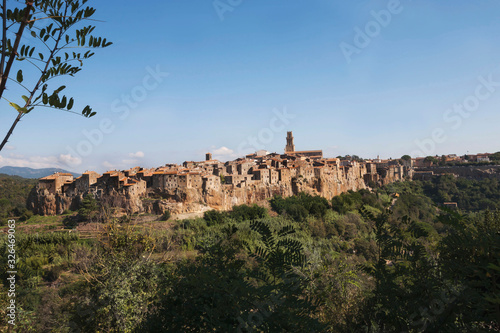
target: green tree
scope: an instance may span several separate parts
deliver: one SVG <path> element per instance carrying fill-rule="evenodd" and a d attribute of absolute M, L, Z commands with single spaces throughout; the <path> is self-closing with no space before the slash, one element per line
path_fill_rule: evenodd
<path fill-rule="evenodd" d="M 435 165 L 439 163 L 439 161 L 436 157 L 432 156 L 427 156 L 424 160 L 424 162 L 429 163 L 431 163 Z"/>
<path fill-rule="evenodd" d="M 490 160 L 498 162 L 499 160 L 500 162 L 500 152 L 496 152 L 489 156 Z"/>
<path fill-rule="evenodd" d="M 155 246 L 155 241 L 149 234 L 142 232 L 136 232 L 129 228 L 125 229 L 118 228 L 116 224 L 109 224 L 104 227 L 104 231 L 99 235 L 96 250 L 90 260 L 91 265 L 80 267 L 80 273 L 86 278 L 85 291 L 74 305 L 70 326 L 74 330 L 86 332 L 134 332 L 152 310 L 150 305 L 158 298 L 157 291 L 162 273 L 161 266 L 154 263 L 150 258 Z"/>
<path fill-rule="evenodd" d="M 440 270 L 444 278 L 458 288 L 459 292 L 452 308 L 445 323 L 450 331 L 457 331 L 461 329 L 465 331 L 484 332 L 497 331 L 500 325 L 500 215 L 498 211 L 494 213 L 486 211 L 480 216 L 473 218 L 461 215 L 455 212 L 449 211 L 439 218 L 444 223 L 452 227 L 450 233 L 439 243 L 440 256 L 439 260 Z"/>
<path fill-rule="evenodd" d="M 215 225 L 223 223 L 226 216 L 227 216 L 226 212 L 220 212 L 216 210 L 211 210 L 204 212 L 203 217 L 209 227 L 210 226 Z"/>
<path fill-rule="evenodd" d="M 87 194 L 81 203 L 78 213 L 80 220 L 90 221 L 93 217 L 95 217 L 99 209 L 99 206 L 97 201 L 92 194 Z"/>
<path fill-rule="evenodd" d="M 165 221 L 169 220 L 171 216 L 171 212 L 169 210 L 165 210 L 165 211 L 162 216 L 161 219 L 161 221 Z"/>
<path fill-rule="evenodd" d="M 12 6 L 7 6 L 7 1 L 3 0 L 1 7 L 2 31 L 0 66 L 0 98 L 4 99 L 17 111 L 17 115 L 11 126 L 0 145 L 0 152 L 8 140 L 19 121 L 36 107 L 47 107 L 79 114 L 72 110 L 75 102 L 73 98 L 60 94 L 67 86 L 55 83 L 63 76 L 73 76 L 82 69 L 83 61 L 95 55 L 91 49 L 106 47 L 112 44 L 104 38 L 92 36 L 95 25 L 83 26 L 83 22 L 91 19 L 95 12 L 94 8 L 86 6 L 87 0 L 38 0 L 22 2 L 14 2 Z M 91 117 L 96 114 L 88 105 L 80 112 L 83 117 Z M 13 95 L 7 99 L 4 94 L 7 90 L 7 81 L 18 85 L 9 88 Z M 31 83 L 23 81 L 25 76 L 30 78 Z M 17 90 L 22 91 L 21 96 L 15 96 Z M 90 49 L 82 54 L 81 49 Z"/>

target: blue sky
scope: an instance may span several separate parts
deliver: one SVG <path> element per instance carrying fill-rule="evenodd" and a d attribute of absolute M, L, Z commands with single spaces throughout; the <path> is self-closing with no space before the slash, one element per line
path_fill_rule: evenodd
<path fill-rule="evenodd" d="M 89 103 L 98 114 L 90 119 L 67 113 L 45 109 L 34 110 L 19 124 L 6 149 L 0 152 L 0 165 L 43 167 L 56 166 L 75 171 L 121 169 L 138 165 L 150 167 L 190 160 L 202 160 L 208 150 L 221 160 L 231 159 L 257 149 L 283 152 L 287 129 L 294 132 L 296 149 L 323 149 L 326 156 L 353 154 L 368 158 L 377 156 L 397 158 L 404 154 L 424 156 L 432 154 L 492 152 L 499 151 L 500 53 L 500 2 L 491 0 L 351 1 L 329 0 L 264 1 L 258 0 L 183 1 L 179 0 L 138 2 L 89 1 L 97 10 L 95 17 L 103 21 L 97 24 L 96 34 L 105 36 L 115 44 L 99 51 L 76 76 L 65 81 L 67 93 L 75 97 L 79 108 Z M 5 133 L 15 117 L 15 111 L 2 101 L 0 132 Z"/>

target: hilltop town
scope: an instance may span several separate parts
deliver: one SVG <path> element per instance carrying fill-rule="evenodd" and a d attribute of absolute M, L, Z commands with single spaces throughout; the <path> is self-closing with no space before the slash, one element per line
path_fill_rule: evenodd
<path fill-rule="evenodd" d="M 157 168 L 147 169 L 136 167 L 121 171 L 115 170 L 106 172 L 101 175 L 93 171 L 86 171 L 78 179 L 67 173 L 57 173 L 40 179 L 37 187 L 31 193 L 28 205 L 35 213 L 43 215 L 55 215 L 69 209 L 76 210 L 85 195 L 90 194 L 102 201 L 106 201 L 112 206 L 118 207 L 129 213 L 140 212 L 162 213 L 166 210 L 176 213 L 201 211 L 209 209 L 230 210 L 234 205 L 259 203 L 275 195 L 289 196 L 302 192 L 319 195 L 328 199 L 350 190 L 357 190 L 409 179 L 425 179 L 433 175 L 436 171 L 429 168 L 436 162 L 427 158 L 375 160 L 362 160 L 348 156 L 341 158 L 324 158 L 322 150 L 296 151 L 292 132 L 287 132 L 284 154 L 260 151 L 232 161 L 224 162 L 213 159 L 211 154 L 207 153 L 203 161 L 186 161 L 182 165 L 168 164 Z M 489 161 L 489 154 L 470 156 L 467 160 Z M 447 155 L 447 161 L 461 161 L 462 157 Z"/>

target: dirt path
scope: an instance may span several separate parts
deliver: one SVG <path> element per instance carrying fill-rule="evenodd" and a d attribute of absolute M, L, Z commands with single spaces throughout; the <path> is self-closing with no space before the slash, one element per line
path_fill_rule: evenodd
<path fill-rule="evenodd" d="M 177 220 L 190 219 L 199 218 L 203 217 L 204 213 L 205 212 L 195 212 L 191 213 L 185 213 L 174 215 L 173 219 Z"/>

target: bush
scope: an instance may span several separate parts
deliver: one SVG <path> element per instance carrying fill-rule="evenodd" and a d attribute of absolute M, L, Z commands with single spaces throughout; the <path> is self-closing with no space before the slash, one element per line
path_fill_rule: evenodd
<path fill-rule="evenodd" d="M 75 229 L 78 224 L 78 222 L 79 218 L 75 216 L 66 216 L 63 220 L 63 226 L 67 229 Z"/>
<path fill-rule="evenodd" d="M 265 218 L 267 216 L 267 212 L 266 208 L 259 206 L 255 204 L 251 206 L 246 205 L 242 204 L 244 205 L 234 206 L 232 211 L 230 212 L 230 216 L 236 220 L 241 222 L 242 221 L 252 220 Z"/>
<path fill-rule="evenodd" d="M 308 214 L 307 210 L 301 205 L 299 204 L 293 204 L 289 206 L 286 208 L 285 213 L 289 216 L 294 220 L 298 222 L 302 222 L 303 221 L 307 218 Z"/>
<path fill-rule="evenodd" d="M 313 237 L 322 238 L 326 238 L 327 234 L 327 231 L 325 227 L 325 223 L 322 220 L 315 218 L 310 217 L 308 220 L 309 229 Z"/>
<path fill-rule="evenodd" d="M 99 209 L 99 206 L 97 201 L 92 194 L 90 194 L 90 193 L 86 195 L 81 203 L 80 208 L 78 212 L 78 215 L 81 220 L 88 221 L 92 219 L 97 213 Z"/>
<path fill-rule="evenodd" d="M 21 215 L 20 220 L 21 221 L 26 221 L 30 219 L 34 214 L 31 210 L 27 210 Z"/>
<path fill-rule="evenodd" d="M 217 224 L 222 224 L 226 215 L 225 212 L 220 212 L 216 210 L 212 210 L 204 212 L 203 218 L 206 222 L 208 226 L 219 225 Z"/>
<path fill-rule="evenodd" d="M 329 208 L 328 200 L 319 196 L 314 196 L 302 192 L 295 196 L 289 197 L 285 199 L 280 196 L 274 196 L 270 201 L 271 208 L 280 215 L 285 213 L 296 221 L 304 221 L 308 215 L 312 215 L 318 218 L 324 218 L 325 215 Z"/>
<path fill-rule="evenodd" d="M 161 219 L 161 221 L 165 221 L 169 220 L 171 216 L 171 212 L 168 210 L 166 210 L 161 217 L 160 221 Z"/>
<path fill-rule="evenodd" d="M 332 209 L 343 215 L 345 215 L 347 212 L 356 210 L 360 208 L 362 201 L 362 195 L 356 192 L 350 191 L 349 192 L 341 194 L 332 198 Z"/>
<path fill-rule="evenodd" d="M 378 258 L 376 257 L 377 251 L 377 247 L 376 243 L 372 240 L 370 241 L 366 239 L 360 238 L 356 238 L 354 241 L 354 249 L 356 250 L 356 254 L 358 255 L 362 255 L 367 261 L 374 261 Z"/>
<path fill-rule="evenodd" d="M 49 270 L 45 272 L 44 277 L 45 280 L 49 282 L 53 282 L 57 280 L 60 276 L 63 270 L 62 267 L 58 266 L 54 266 L 49 269 Z"/>

